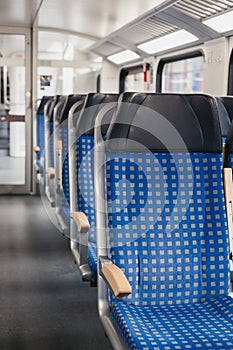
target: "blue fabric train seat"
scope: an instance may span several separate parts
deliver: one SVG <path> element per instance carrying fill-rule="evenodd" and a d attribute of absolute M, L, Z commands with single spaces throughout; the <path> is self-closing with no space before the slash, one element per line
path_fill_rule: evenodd
<path fill-rule="evenodd" d="M 84 279 L 91 279 L 92 284 L 96 284 L 97 268 L 96 241 L 95 203 L 94 196 L 94 160 L 93 156 L 94 148 L 94 128 L 95 120 L 98 114 L 106 105 L 115 103 L 118 98 L 118 94 L 111 94 L 89 93 L 86 98 L 81 112 L 76 122 L 76 142 L 75 146 L 76 178 L 76 196 L 75 211 L 79 211 L 84 213 L 88 219 L 90 226 L 88 233 L 88 242 L 87 259 L 88 269 L 90 272 L 90 277 L 85 277 L 84 275 L 88 274 L 86 269 L 80 268 L 82 275 Z M 81 253 L 82 248 L 76 228 L 74 228 L 74 232 L 72 233 L 73 241 L 78 242 L 70 248 L 82 255 L 78 260 L 86 261 L 84 256 L 86 253 Z M 113 113 L 113 108 L 105 115 L 105 124 L 102 129 L 103 135 L 105 134 Z"/>
<path fill-rule="evenodd" d="M 54 174 L 54 111 L 58 112 L 62 107 L 62 105 L 65 101 L 65 97 L 57 95 L 53 97 L 46 110 L 44 126 L 44 168 L 45 188 L 45 192 L 48 199 L 53 207 L 55 203 L 55 189 L 54 176 L 50 174 Z M 50 171 L 53 170 L 53 172 Z"/>
<path fill-rule="evenodd" d="M 98 282 L 100 286 L 99 305 L 101 319 L 113 345 L 118 344 L 122 336 L 127 349 L 233 349 L 233 300 L 229 295 L 229 264 L 228 238 L 222 176 L 222 142 L 218 106 L 215 98 L 206 95 L 146 94 L 134 108 L 128 103 L 130 94 L 125 93 L 106 135 L 104 180 L 106 204 L 106 216 L 105 243 L 103 239 L 103 227 L 97 235 L 101 268 Z M 112 262 L 122 269 L 132 288 L 132 293 L 120 300 L 110 293 L 108 299 L 103 287 L 104 283 L 103 274 L 105 261 Z M 109 311 L 104 305 L 109 302 Z M 109 324 L 116 329 L 115 334 Z M 97 211 L 97 222 L 100 217 Z"/>
<path fill-rule="evenodd" d="M 36 115 L 37 121 L 37 145 L 39 148 L 37 152 L 37 163 L 38 169 L 41 174 L 43 173 L 44 165 L 43 159 L 44 157 L 44 108 L 48 101 L 51 100 L 52 96 L 43 96 L 38 107 L 37 112 L 37 117 Z"/>
<path fill-rule="evenodd" d="M 223 143 L 225 143 L 226 137 L 230 127 L 231 123 L 233 119 L 233 97 L 229 96 L 224 96 L 220 97 L 216 97 L 217 104 L 220 111 L 220 124 L 222 136 Z"/>
<path fill-rule="evenodd" d="M 231 124 L 226 135 L 226 141 L 224 149 L 224 171 L 230 169 L 230 178 L 232 179 L 233 159 L 233 127 L 232 123 L 233 117 L 233 97 L 228 96 L 223 98 L 223 103 L 228 113 L 231 120 Z M 229 232 L 230 258 L 230 265 L 231 285 L 231 289 L 233 292 L 233 237 L 232 214 L 232 202 L 233 198 L 232 198 L 228 196 L 229 190 L 230 190 L 230 194 L 232 192 L 233 184 L 232 180 L 225 186 L 226 206 L 228 210 L 229 208 L 228 222 Z M 231 189 L 227 188 L 231 185 Z"/>
<path fill-rule="evenodd" d="M 57 178 L 61 178 L 61 184 L 57 181 L 56 187 L 55 200 L 56 212 L 59 224 L 64 234 L 69 234 L 70 214 L 70 197 L 69 190 L 70 192 L 69 183 L 69 156 L 68 133 L 68 119 L 70 110 L 72 106 L 78 102 L 80 102 L 77 107 L 75 112 L 78 113 L 81 109 L 83 101 L 84 101 L 85 95 L 74 95 L 74 94 L 66 97 L 60 113 L 57 113 L 55 124 L 56 130 L 54 134 L 55 138 L 54 144 L 56 148 L 56 141 L 61 141 L 61 154 L 59 153 L 61 160 L 61 169 L 55 169 L 55 173 Z M 58 162 L 55 164 L 58 165 Z"/>
<path fill-rule="evenodd" d="M 45 125 L 45 127 L 47 130 L 48 146 L 47 155 L 48 163 L 48 167 L 54 167 L 54 111 L 57 105 L 62 102 L 64 103 L 65 101 L 65 96 L 62 96 L 58 95 L 53 98 L 53 102 L 49 107 L 47 118 L 47 125 Z M 60 112 L 63 106 L 61 105 L 60 104 L 59 111 Z"/>

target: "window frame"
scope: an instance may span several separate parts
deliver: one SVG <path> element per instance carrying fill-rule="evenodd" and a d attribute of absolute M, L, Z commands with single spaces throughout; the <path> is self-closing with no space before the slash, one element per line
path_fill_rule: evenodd
<path fill-rule="evenodd" d="M 228 80 L 227 95 L 233 95 L 233 48 L 232 48 L 229 61 L 228 70 Z"/>
<path fill-rule="evenodd" d="M 100 93 L 101 87 L 101 74 L 99 73 L 96 78 L 96 92 L 99 93 Z"/>
<path fill-rule="evenodd" d="M 156 88 L 156 93 L 161 93 L 162 91 L 162 77 L 164 66 L 169 63 L 176 62 L 187 59 L 191 59 L 197 57 L 203 57 L 204 59 L 204 55 L 202 51 L 201 50 L 197 50 L 192 52 L 181 54 L 169 57 L 167 57 L 160 59 L 157 70 L 156 79 L 156 85 L 155 90 Z"/>
<path fill-rule="evenodd" d="M 122 93 L 124 92 L 124 86 L 126 77 L 130 74 L 133 74 L 143 72 L 143 64 L 139 64 L 139 65 L 127 67 L 126 68 L 122 68 L 120 72 L 119 87 L 119 92 Z"/>

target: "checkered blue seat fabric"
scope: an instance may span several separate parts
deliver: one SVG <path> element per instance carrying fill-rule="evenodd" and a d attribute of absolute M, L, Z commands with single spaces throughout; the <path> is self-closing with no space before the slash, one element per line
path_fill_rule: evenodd
<path fill-rule="evenodd" d="M 228 163 L 229 167 L 232 167 L 233 169 L 233 154 L 230 154 L 229 156 Z"/>
<path fill-rule="evenodd" d="M 69 167 L 68 148 L 68 129 L 64 127 L 60 127 L 59 130 L 59 137 L 62 142 L 62 182 L 63 190 L 65 198 L 64 199 L 67 204 L 70 205 L 69 183 Z"/>
<path fill-rule="evenodd" d="M 130 349 L 163 349 L 208 348 L 233 349 L 233 317 L 232 310 L 233 300 L 226 298 L 229 286 L 227 232 L 221 170 L 222 154 L 186 153 L 106 153 L 107 206 L 110 247 L 110 257 L 125 273 L 132 287 L 132 294 L 120 302 L 111 297 L 110 303 L 112 312 Z M 214 314 L 217 319 L 209 324 Z M 228 326 L 223 333 L 223 324 Z M 229 312 L 225 313 L 227 304 Z M 210 300 L 216 298 L 215 302 Z"/>
<path fill-rule="evenodd" d="M 68 225 L 69 227 L 70 217 L 70 203 L 69 182 L 69 170 L 68 149 L 68 129 L 64 127 L 59 127 L 59 138 L 62 142 L 62 189 L 63 187 L 62 199 L 61 214 L 64 220 Z"/>
<path fill-rule="evenodd" d="M 41 157 L 45 156 L 44 155 L 44 114 L 37 113 L 37 143 L 40 148 L 40 150 L 37 155 L 37 164 L 41 173 L 43 172 L 43 165 L 41 162 Z"/>
<path fill-rule="evenodd" d="M 121 327 L 125 332 L 125 338 L 130 349 L 157 350 L 208 349 L 212 349 L 233 350 L 233 333 L 232 328 L 233 306 L 232 297 L 224 296 L 201 303 L 189 304 L 174 306 L 176 305 L 162 306 L 140 306 L 136 308 L 128 303 L 121 303 L 118 301 L 114 301 L 111 306 L 113 315 Z"/>
<path fill-rule="evenodd" d="M 92 249 L 88 249 L 88 261 L 91 271 L 95 271 L 94 272 L 96 280 L 97 264 L 96 241 L 96 229 L 94 189 L 94 149 L 94 136 L 81 136 L 77 138 L 76 145 L 76 157 L 77 179 L 77 206 L 78 210 L 85 213 L 89 221 L 90 225 L 90 229 L 88 233 L 88 240 L 90 244 L 89 247 Z"/>
<path fill-rule="evenodd" d="M 49 167 L 54 167 L 54 125 L 53 121 L 50 121 L 49 124 L 49 152 L 50 162 Z"/>

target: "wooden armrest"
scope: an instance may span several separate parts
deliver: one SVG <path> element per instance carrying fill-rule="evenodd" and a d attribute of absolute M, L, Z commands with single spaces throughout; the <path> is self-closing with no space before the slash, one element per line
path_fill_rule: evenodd
<path fill-rule="evenodd" d="M 37 146 L 34 148 L 35 153 L 39 153 L 40 152 L 40 148 L 41 147 Z"/>
<path fill-rule="evenodd" d="M 232 168 L 225 168 L 223 169 L 224 173 L 224 181 L 225 193 L 226 201 L 233 201 L 233 189 L 232 172 Z"/>
<path fill-rule="evenodd" d="M 131 287 L 125 275 L 121 269 L 119 267 L 112 263 L 108 264 L 104 264 L 102 268 L 102 273 L 104 277 L 108 283 L 111 289 L 116 297 L 122 297 L 131 294 Z"/>
<path fill-rule="evenodd" d="M 50 179 L 55 178 L 55 169 L 51 167 L 49 167 L 48 170 L 48 174 Z"/>
<path fill-rule="evenodd" d="M 40 160 L 42 165 L 44 165 L 44 157 L 41 157 Z"/>
<path fill-rule="evenodd" d="M 82 212 L 71 212 L 71 216 L 75 221 L 78 228 L 78 231 L 81 233 L 87 233 L 89 231 L 90 227 L 90 225 L 87 216 Z"/>
<path fill-rule="evenodd" d="M 62 150 L 62 141 L 60 140 L 56 140 L 56 150 Z"/>

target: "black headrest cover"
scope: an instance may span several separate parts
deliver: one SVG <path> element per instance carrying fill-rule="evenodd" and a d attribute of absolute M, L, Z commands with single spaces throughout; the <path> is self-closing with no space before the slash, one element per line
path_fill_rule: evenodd
<path fill-rule="evenodd" d="M 109 94 L 95 93 L 91 93 L 86 96 L 83 107 L 77 120 L 77 135 L 85 135 L 87 136 L 94 135 L 94 130 L 95 120 L 100 110 L 108 103 L 117 102 L 119 94 Z M 102 129 L 102 133 L 105 134 L 112 118 L 113 112 L 113 108 L 105 116 Z"/>
<path fill-rule="evenodd" d="M 37 114 L 44 114 L 44 107 L 47 102 L 53 97 L 51 96 L 43 96 L 41 100 L 37 110 Z"/>
<path fill-rule="evenodd" d="M 224 96 L 222 97 L 218 97 L 218 99 L 220 99 L 226 109 L 226 110 L 228 113 L 230 120 L 233 121 L 233 97 L 231 96 Z"/>
<path fill-rule="evenodd" d="M 221 129 L 222 136 L 225 137 L 227 134 L 231 124 L 231 122 L 233 118 L 233 98 L 231 97 L 216 97 L 217 102 L 219 111 L 219 117 Z"/>
<path fill-rule="evenodd" d="M 115 114 L 106 136 L 106 140 L 117 139 L 109 144 L 109 151 L 138 151 L 139 144 L 154 152 L 183 152 L 187 151 L 192 152 L 222 153 L 222 144 L 218 106 L 215 98 L 211 96 L 202 94 L 145 94 L 125 93 L 119 100 L 118 108 Z M 136 141 L 135 146 L 129 140 Z"/>
<path fill-rule="evenodd" d="M 223 165 L 224 167 L 228 167 L 231 166 L 230 161 L 230 156 L 233 152 L 233 97 L 227 96 L 223 97 L 221 97 L 222 102 L 224 105 L 228 113 L 230 120 L 231 118 L 231 123 L 226 136 L 227 136 L 226 139 L 224 148 L 223 161 Z"/>
<path fill-rule="evenodd" d="M 82 95 L 74 94 L 76 95 L 71 95 L 67 96 L 65 103 L 59 117 L 59 123 L 61 124 L 66 120 L 68 119 L 70 109 L 73 105 L 75 103 L 79 101 L 80 101 L 84 100 L 85 96 L 86 95 Z"/>
<path fill-rule="evenodd" d="M 59 96 L 59 97 L 55 105 L 54 104 L 54 108 L 52 112 L 50 121 L 53 121 L 54 114 L 55 110 L 55 106 L 57 110 L 57 115 L 60 116 L 61 114 L 67 99 L 67 96 Z"/>
<path fill-rule="evenodd" d="M 47 115 L 49 119 L 49 121 L 51 121 L 52 123 L 53 119 L 53 114 L 55 105 L 57 104 L 61 96 L 59 95 L 57 95 L 53 97 L 51 102 L 48 107 Z"/>

